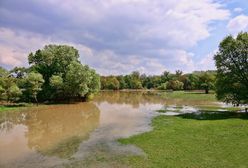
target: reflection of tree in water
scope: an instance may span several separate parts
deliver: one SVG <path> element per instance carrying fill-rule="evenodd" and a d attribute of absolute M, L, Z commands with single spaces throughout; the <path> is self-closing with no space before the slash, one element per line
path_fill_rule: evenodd
<path fill-rule="evenodd" d="M 0 132 L 8 132 L 17 124 L 21 124 L 21 121 L 23 121 L 23 114 L 18 112 L 18 111 L 9 111 L 4 112 L 1 112 L 0 115 Z"/>
<path fill-rule="evenodd" d="M 26 133 L 29 148 L 34 149 L 42 154 L 51 156 L 57 156 L 62 158 L 69 157 L 76 152 L 82 140 L 87 138 L 90 132 L 94 130 L 98 126 L 99 122 L 99 118 L 100 112 L 98 108 L 92 103 L 79 103 L 81 104 L 51 106 L 47 106 L 46 108 L 37 109 L 19 113 L 20 115 L 11 117 L 8 119 L 17 124 L 23 124 L 27 126 L 28 130 Z M 20 118 L 25 118 L 24 120 L 20 120 Z"/>
<path fill-rule="evenodd" d="M 98 103 L 100 103 L 106 101 L 111 104 L 127 104 L 131 105 L 135 108 L 138 108 L 140 104 L 144 104 L 143 105 L 148 103 L 149 104 L 159 104 L 164 103 L 164 101 L 161 97 L 157 95 L 155 91 L 150 91 L 152 92 L 146 91 L 108 91 L 104 91 L 100 93 L 96 96 L 94 100 Z"/>

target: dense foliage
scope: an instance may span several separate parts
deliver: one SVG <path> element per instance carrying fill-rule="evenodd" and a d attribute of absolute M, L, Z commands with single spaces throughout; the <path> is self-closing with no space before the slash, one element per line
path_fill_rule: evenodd
<path fill-rule="evenodd" d="M 0 68 L 0 94 L 2 100 L 13 101 L 36 101 L 34 102 L 43 101 L 47 101 L 76 99 L 80 100 L 88 97 L 97 92 L 100 88 L 100 76 L 92 69 L 91 69 L 86 65 L 82 65 L 79 60 L 79 55 L 78 50 L 70 46 L 64 45 L 47 45 L 43 49 L 39 50 L 34 53 L 29 53 L 28 59 L 30 66 L 29 68 L 17 67 L 10 71 Z"/>
<path fill-rule="evenodd" d="M 219 45 L 219 50 L 214 58 L 216 62 L 217 72 L 216 91 L 218 99 L 223 100 L 227 102 L 231 102 L 236 105 L 243 104 L 248 104 L 248 33 L 241 33 L 235 38 L 231 36 L 227 36 Z"/>
<path fill-rule="evenodd" d="M 101 89 L 108 89 L 112 90 L 125 89 L 149 89 L 170 90 L 192 90 L 201 89 L 205 90 L 205 93 L 208 93 L 210 89 L 214 89 L 214 85 L 216 76 L 216 72 L 214 71 L 196 71 L 192 73 L 184 74 L 183 73 L 183 72 L 178 70 L 175 74 L 165 71 L 162 75 L 158 75 L 148 76 L 144 74 L 140 75 L 140 73 L 136 71 L 128 75 L 110 76 L 102 76 L 101 79 Z"/>

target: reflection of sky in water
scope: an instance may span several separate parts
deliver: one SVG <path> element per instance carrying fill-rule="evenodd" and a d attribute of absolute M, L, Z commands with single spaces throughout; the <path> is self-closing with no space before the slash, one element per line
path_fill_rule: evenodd
<path fill-rule="evenodd" d="M 168 107 L 166 115 L 173 115 L 188 112 L 197 111 L 197 108 L 192 108 L 191 104 L 209 104 L 209 102 L 196 101 L 166 100 L 153 93 L 145 92 L 102 92 L 96 96 L 93 102 L 82 103 L 66 105 L 57 105 L 45 106 L 37 108 L 35 107 L 26 111 L 16 112 L 6 112 L 0 114 L 0 167 L 47 167 L 60 166 L 63 164 L 71 164 L 71 158 L 74 160 L 85 160 L 85 158 L 94 158 L 100 153 L 106 155 L 133 154 L 142 154 L 142 151 L 136 147 L 128 145 L 121 145 L 115 141 L 116 139 L 130 136 L 142 132 L 147 131 L 151 129 L 150 124 L 152 115 L 153 116 L 158 114 L 153 111 Z"/>
<path fill-rule="evenodd" d="M 41 166 L 50 167 L 68 162 L 68 157 L 81 158 L 88 156 L 99 150 L 97 146 L 108 146 L 108 152 L 114 151 L 121 152 L 131 150 L 136 151 L 138 149 L 121 147 L 114 141 L 118 138 L 125 137 L 148 130 L 151 117 L 155 114 L 153 111 L 162 107 L 162 101 L 157 96 L 148 94 L 141 92 L 132 93 L 108 92 L 104 92 L 95 98 L 95 102 L 73 104 L 71 105 L 54 105 L 37 108 L 33 108 L 27 111 L 2 113 L 0 117 L 1 130 L 0 131 L 0 167 L 37 167 Z"/>

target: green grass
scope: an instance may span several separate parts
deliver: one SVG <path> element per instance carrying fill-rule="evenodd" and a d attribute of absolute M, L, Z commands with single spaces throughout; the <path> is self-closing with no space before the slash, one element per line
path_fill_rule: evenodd
<path fill-rule="evenodd" d="M 178 91 L 174 91 L 172 92 L 165 92 L 161 94 L 162 97 L 168 99 L 181 99 L 190 100 L 195 101 L 193 100 L 200 101 L 217 101 L 214 93 L 212 92 L 211 92 L 208 94 L 207 94 L 200 92 L 192 92 Z"/>
<path fill-rule="evenodd" d="M 23 103 L 16 103 L 18 104 L 4 105 L 0 105 L 0 112 L 9 111 L 18 110 L 29 107 L 33 107 L 34 105 L 33 104 Z"/>
<path fill-rule="evenodd" d="M 4 106 L 0 106 L 0 112 L 5 111 L 14 110 L 18 108 L 19 107 L 14 107 Z"/>
<path fill-rule="evenodd" d="M 179 116 L 159 116 L 153 119 L 153 131 L 134 136 L 126 139 L 118 140 L 124 144 L 134 144 L 144 150 L 148 157 L 132 156 L 126 158 L 129 165 L 133 167 L 138 167 L 142 168 L 147 167 L 151 168 L 166 167 L 188 167 L 192 168 L 223 167 L 227 168 L 230 167 L 248 167 L 247 159 L 248 159 L 248 114 L 228 113 L 217 113 L 185 114 Z"/>

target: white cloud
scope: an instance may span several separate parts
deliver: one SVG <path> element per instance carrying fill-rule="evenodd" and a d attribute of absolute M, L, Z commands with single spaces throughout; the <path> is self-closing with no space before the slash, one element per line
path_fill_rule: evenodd
<path fill-rule="evenodd" d="M 236 34 L 240 32 L 241 31 L 248 31 L 248 16 L 242 14 L 242 15 L 237 16 L 231 19 L 228 24 L 227 27 L 229 32 L 233 34 Z"/>
<path fill-rule="evenodd" d="M 202 58 L 196 66 L 195 69 L 200 70 L 214 70 L 216 69 L 214 60 L 214 56 L 217 51 L 217 49 L 213 51 L 208 54 Z"/>
<path fill-rule="evenodd" d="M 149 73 L 160 73 L 166 69 L 172 71 L 179 69 L 186 71 L 194 70 L 194 54 L 187 51 L 193 46 L 197 45 L 199 41 L 203 40 L 209 37 L 211 32 L 210 22 L 228 19 L 230 12 L 219 3 L 213 0 L 200 0 L 196 1 L 188 0 L 158 0 L 154 1 L 146 0 L 107 0 L 103 1 L 95 0 L 90 1 L 86 0 L 65 0 L 62 2 L 58 0 L 44 0 L 41 6 L 40 2 L 30 1 L 29 6 L 18 2 L 18 5 L 23 5 L 26 14 L 22 14 L 23 10 L 18 11 L 18 6 L 15 11 L 10 9 L 0 10 L 0 15 L 9 22 L 13 20 L 7 18 L 16 18 L 20 21 L 11 23 L 16 28 L 0 30 L 4 40 L 0 42 L 0 46 L 9 47 L 4 52 L 10 54 L 9 58 L 18 61 L 0 61 L 1 64 L 16 65 L 23 63 L 28 53 L 44 46 L 44 44 L 53 43 L 64 43 L 73 45 L 80 50 L 82 62 L 88 64 L 103 74 L 107 74 L 128 73 L 134 70 L 139 70 Z M 44 7 L 44 10 L 33 10 Z M 32 5 L 37 5 L 34 9 Z M 26 16 L 29 16 L 27 21 Z M 15 51 L 15 54 L 10 51 Z"/>
<path fill-rule="evenodd" d="M 234 12 L 240 13 L 244 10 L 242 8 L 234 8 Z"/>
<path fill-rule="evenodd" d="M 0 28 L 0 36 L 2 39 L 0 43 L 0 64 L 6 65 L 11 67 L 16 66 L 23 66 L 27 64 L 27 55 L 32 51 L 37 49 L 41 47 L 45 44 L 49 42 L 49 40 L 48 39 L 44 39 L 43 37 L 33 33 L 25 32 L 18 33 L 6 28 Z"/>

